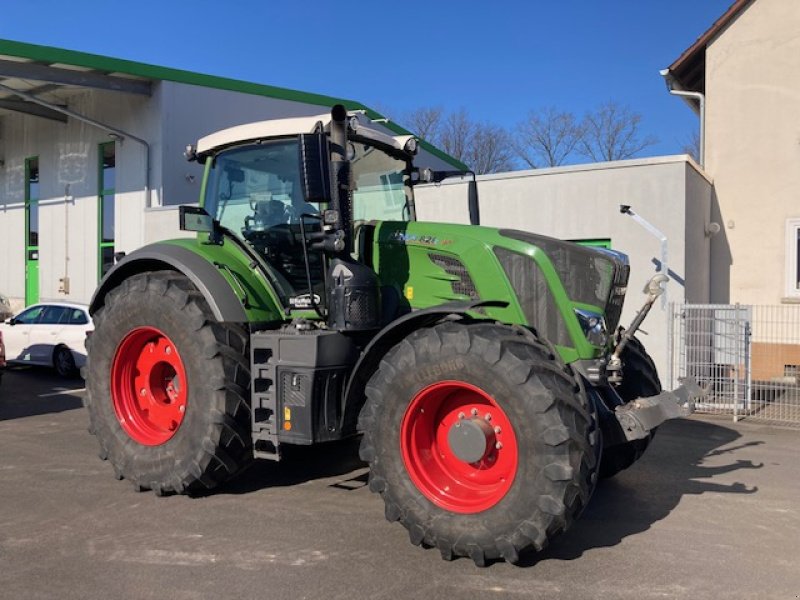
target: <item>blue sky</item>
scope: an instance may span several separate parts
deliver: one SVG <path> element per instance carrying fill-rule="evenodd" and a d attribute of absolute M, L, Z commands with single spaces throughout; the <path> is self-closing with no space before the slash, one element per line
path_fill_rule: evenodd
<path fill-rule="evenodd" d="M 87 0 L 72 2 L 48 0 L 4 1 L 0 21 L 0 38 L 60 47 L 353 99 L 398 114 L 419 106 L 440 105 L 449 109 L 466 108 L 473 117 L 511 127 L 533 109 L 551 105 L 581 114 L 608 99 L 626 103 L 643 115 L 643 129 L 661 140 L 647 154 L 680 153 L 698 120 L 679 99 L 669 96 L 658 71 L 668 65 L 725 11 L 732 0 L 590 0 L 477 2 L 416 1 L 390 2 L 351 0 L 347 2 L 246 0 L 151 1 Z"/>

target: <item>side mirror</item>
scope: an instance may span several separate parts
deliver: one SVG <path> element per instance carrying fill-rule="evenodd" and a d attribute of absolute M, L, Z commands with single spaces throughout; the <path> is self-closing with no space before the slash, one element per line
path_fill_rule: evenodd
<path fill-rule="evenodd" d="M 321 203 L 327 203 L 331 201 L 330 150 L 327 136 L 323 133 L 300 134 L 300 173 L 304 197 L 306 202 Z"/>
<path fill-rule="evenodd" d="M 214 223 L 213 219 L 204 208 L 191 206 L 182 206 L 179 206 L 179 222 L 180 230 L 187 231 L 210 233 L 214 232 Z"/>
<path fill-rule="evenodd" d="M 16 321 L 14 317 L 10 317 L 6 319 L 5 319 L 4 323 L 9 325 L 12 326 L 16 324 Z"/>

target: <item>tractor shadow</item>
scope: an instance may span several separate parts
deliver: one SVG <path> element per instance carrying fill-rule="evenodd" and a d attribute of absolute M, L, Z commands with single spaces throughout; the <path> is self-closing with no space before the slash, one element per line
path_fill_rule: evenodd
<path fill-rule="evenodd" d="M 281 461 L 257 460 L 243 474 L 215 490 L 213 494 L 246 494 L 269 488 L 292 486 L 316 480 L 353 474 L 351 478 L 332 483 L 329 487 L 346 491 L 351 491 L 367 486 L 367 472 L 357 473 L 368 466 L 358 456 L 360 437 L 310 446 L 297 446 L 283 445 Z"/>
<path fill-rule="evenodd" d="M 574 560 L 590 549 L 615 546 L 627 537 L 646 531 L 655 523 L 667 517 L 685 495 L 698 495 L 706 493 L 745 494 L 756 494 L 759 489 L 738 481 L 732 484 L 717 483 L 712 480 L 718 475 L 764 467 L 749 460 L 736 459 L 722 466 L 703 466 L 704 460 L 711 457 L 747 455 L 747 448 L 765 443 L 759 440 L 734 445 L 741 436 L 738 432 L 714 423 L 691 420 L 676 420 L 662 425 L 656 437 L 644 457 L 629 469 L 608 480 L 601 480 L 587 508 L 566 534 L 559 537 L 544 552 L 522 555 L 520 565 L 529 567 L 546 560 Z"/>

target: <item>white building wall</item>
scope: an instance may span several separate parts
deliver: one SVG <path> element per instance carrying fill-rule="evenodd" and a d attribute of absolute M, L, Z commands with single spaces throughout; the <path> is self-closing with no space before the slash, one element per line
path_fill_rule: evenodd
<path fill-rule="evenodd" d="M 725 228 L 715 251 L 719 265 L 729 264 L 730 277 L 714 279 L 715 298 L 748 304 L 776 304 L 780 302 L 800 302 L 800 295 L 790 289 L 787 270 L 788 254 L 796 251 L 787 241 L 787 219 L 800 217 L 800 51 L 800 3 L 795 0 L 758 0 L 749 4 L 734 21 L 709 44 L 706 51 L 706 171 L 713 176 L 721 210 L 720 219 Z"/>
<path fill-rule="evenodd" d="M 610 239 L 612 247 L 629 255 L 631 266 L 629 289 L 621 322 L 627 326 L 645 298 L 641 292 L 647 280 L 656 272 L 660 259 L 660 241 L 630 218 L 620 213 L 620 205 L 625 204 L 660 229 L 668 238 L 668 263 L 672 278 L 666 294 L 668 302 L 708 302 L 710 244 L 703 232 L 710 216 L 711 184 L 687 156 L 677 156 L 516 172 L 478 177 L 482 225 L 530 231 L 562 239 Z M 445 184 L 438 186 L 421 186 L 417 188 L 417 212 L 419 220 L 468 223 L 466 183 Z M 659 302 L 655 305 L 643 327 L 648 333 L 643 339 L 661 374 L 666 374 L 668 362 L 667 333 L 668 308 Z"/>
<path fill-rule="evenodd" d="M 61 299 L 82 302 L 88 301 L 97 283 L 98 259 L 98 145 L 111 139 L 103 130 L 71 118 L 66 124 L 18 114 L 4 115 L 2 136 L 4 165 L 0 170 L 0 247 L 6 262 L 0 270 L 0 290 L 19 301 L 25 295 L 25 269 L 24 162 L 27 157 L 38 156 L 40 176 L 39 221 L 39 294 L 41 300 Z M 160 133 L 157 117 L 160 99 L 157 85 L 152 98 L 97 91 L 85 91 L 69 98 L 69 109 L 151 141 L 153 155 L 160 151 Z M 116 250 L 131 251 L 143 243 L 144 209 L 145 154 L 142 146 L 129 139 L 116 143 Z M 69 294 L 59 293 L 59 278 L 69 277 Z M 155 162 L 151 177 L 156 183 L 160 170 Z"/>

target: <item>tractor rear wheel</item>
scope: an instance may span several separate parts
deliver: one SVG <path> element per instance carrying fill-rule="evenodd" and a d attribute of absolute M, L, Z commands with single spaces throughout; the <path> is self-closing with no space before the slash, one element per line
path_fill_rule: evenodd
<path fill-rule="evenodd" d="M 86 404 L 90 418 L 90 429 L 98 438 L 101 458 L 110 460 L 118 479 L 129 479 L 138 490 L 151 489 L 157 493 L 191 493 L 211 489 L 240 472 L 251 461 L 250 414 L 246 400 L 249 387 L 248 339 L 243 328 L 216 322 L 204 298 L 184 275 L 172 272 L 159 271 L 134 275 L 109 293 L 102 308 L 94 314 L 95 331 L 89 339 Z"/>
<path fill-rule="evenodd" d="M 383 495 L 387 520 L 400 521 L 409 532 L 411 543 L 438 547 L 444 559 L 469 555 L 478 566 L 499 557 L 515 564 L 521 552 L 530 548 L 540 550 L 556 535 L 566 529 L 588 503 L 596 481 L 598 432 L 596 414 L 571 370 L 563 364 L 551 348 L 523 330 L 497 324 L 448 322 L 416 331 L 389 351 L 366 387 L 367 400 L 359 422 L 364 435 L 359 455 L 370 465 L 370 489 Z"/>
<path fill-rule="evenodd" d="M 654 396 L 662 392 L 662 388 L 655 364 L 642 343 L 638 338 L 632 337 L 622 351 L 621 357 L 623 368 L 622 382 L 617 386 L 616 390 L 622 400 L 627 403 L 639 398 Z M 609 478 L 630 467 L 644 454 L 656 432 L 655 428 L 647 437 L 604 449 L 600 467 L 600 477 Z"/>

